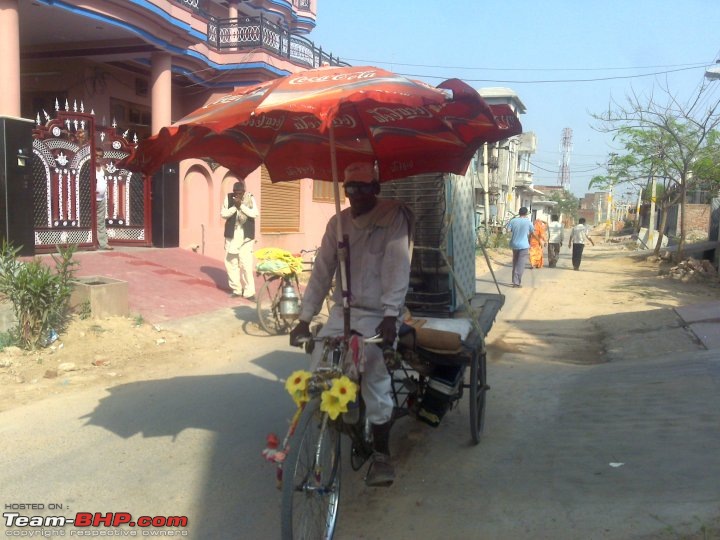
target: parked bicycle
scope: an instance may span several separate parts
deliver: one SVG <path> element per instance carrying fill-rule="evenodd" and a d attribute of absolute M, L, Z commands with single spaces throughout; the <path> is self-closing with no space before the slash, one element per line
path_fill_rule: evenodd
<path fill-rule="evenodd" d="M 259 324 L 269 334 L 284 334 L 289 333 L 298 317 L 300 312 L 302 298 L 301 285 L 299 277 L 301 273 L 312 271 L 317 248 L 310 250 L 301 250 L 300 257 L 295 256 L 286 251 L 275 248 L 264 248 L 255 252 L 258 260 L 257 274 L 263 276 L 264 282 L 256 294 L 256 307 Z M 333 290 L 331 289 L 326 300 L 327 307 L 329 312 Z"/>

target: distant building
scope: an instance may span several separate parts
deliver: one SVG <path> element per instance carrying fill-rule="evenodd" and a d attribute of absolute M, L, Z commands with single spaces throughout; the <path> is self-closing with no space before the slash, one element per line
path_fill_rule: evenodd
<path fill-rule="evenodd" d="M 480 224 L 486 221 L 490 225 L 502 225 L 510 218 L 515 215 L 524 202 L 531 199 L 532 172 L 530 170 L 530 156 L 536 152 L 536 138 L 533 132 L 525 132 L 520 135 L 496 143 L 482 145 L 476 163 L 478 181 L 476 188 L 476 205 Z M 513 89 L 500 87 L 478 88 L 479 93 L 488 104 L 507 104 L 518 115 L 526 113 L 526 107 Z"/>

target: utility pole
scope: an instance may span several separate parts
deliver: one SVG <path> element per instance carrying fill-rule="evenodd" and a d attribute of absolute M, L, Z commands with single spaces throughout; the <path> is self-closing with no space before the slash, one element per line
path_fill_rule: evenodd
<path fill-rule="evenodd" d="M 651 186 L 650 209 L 648 229 L 648 245 L 652 245 L 653 239 L 653 234 L 655 229 L 656 213 L 656 180 L 654 174 L 651 179 Z"/>
<path fill-rule="evenodd" d="M 612 222 L 611 215 L 612 217 L 613 191 L 613 187 L 612 183 L 610 184 L 607 196 L 606 220 L 606 224 L 605 243 L 609 242 L 610 232 Z"/>
<path fill-rule="evenodd" d="M 484 142 L 483 147 L 483 198 L 484 216 L 485 234 L 489 234 L 489 162 L 489 157 L 488 144 Z"/>
<path fill-rule="evenodd" d="M 608 164 L 608 174 L 610 182 L 608 188 L 606 215 L 606 225 L 605 242 L 609 242 L 611 224 L 613 193 L 614 183 L 615 179 L 613 175 L 614 169 L 614 160 L 618 155 L 611 152 Z"/>
<path fill-rule="evenodd" d="M 634 229 L 636 234 L 639 233 L 640 227 L 640 214 L 642 198 L 642 188 L 640 185 L 639 188 L 636 206 L 635 221 L 636 221 Z"/>

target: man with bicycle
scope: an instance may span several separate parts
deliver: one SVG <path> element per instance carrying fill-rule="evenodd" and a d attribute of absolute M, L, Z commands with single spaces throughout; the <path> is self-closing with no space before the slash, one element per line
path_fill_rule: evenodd
<path fill-rule="evenodd" d="M 412 235 L 413 217 L 409 209 L 397 201 L 377 199 L 381 189 L 372 164 L 355 162 L 346 168 L 343 186 L 351 206 L 340 213 L 343 232 L 348 237 L 349 255 L 348 259 L 351 329 L 368 338 L 380 332 L 384 346 L 394 346 L 408 288 L 410 271 L 410 243 Z M 372 425 L 374 451 L 365 481 L 368 486 L 390 486 L 394 479 L 394 468 L 390 460 L 389 439 L 394 404 L 391 393 L 391 377 L 385 365 L 381 347 L 369 343 L 365 348 L 365 367 L 361 379 L 361 393 L 366 409 L 366 417 Z M 336 215 L 329 220 L 308 285 L 304 293 L 299 322 L 290 335 L 290 345 L 298 345 L 301 338 L 310 336 L 309 323 L 320 310 L 336 274 L 340 285 L 338 269 Z M 341 286 L 336 286 L 334 304 L 327 322 L 317 337 L 342 336 L 344 324 Z M 322 351 L 318 346 L 313 353 L 312 366 L 319 364 Z"/>

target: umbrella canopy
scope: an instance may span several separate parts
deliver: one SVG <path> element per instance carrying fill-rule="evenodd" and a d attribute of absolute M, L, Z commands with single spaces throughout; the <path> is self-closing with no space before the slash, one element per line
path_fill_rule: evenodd
<path fill-rule="evenodd" d="M 337 159 L 337 171 L 354 162 L 377 162 L 380 181 L 432 172 L 464 173 L 470 160 L 482 143 L 501 140 L 521 133 L 521 125 L 513 111 L 507 105 L 489 106 L 474 89 L 457 79 L 446 80 L 436 88 L 374 67 L 325 67 L 298 73 L 254 86 L 239 89 L 212 102 L 139 144 L 127 165 L 150 175 L 164 163 L 190 158 L 210 157 L 243 178 L 264 163 L 273 182 L 305 178 L 333 180 L 332 158 Z"/>

